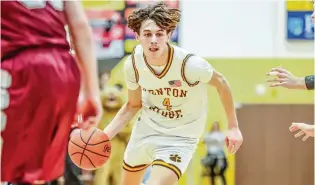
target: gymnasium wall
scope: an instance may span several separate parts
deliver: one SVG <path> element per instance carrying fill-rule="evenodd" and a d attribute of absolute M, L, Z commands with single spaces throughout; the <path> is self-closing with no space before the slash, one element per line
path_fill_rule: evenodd
<path fill-rule="evenodd" d="M 234 97 L 237 104 L 248 103 L 283 103 L 287 104 L 294 103 L 314 103 L 313 92 L 299 91 L 289 91 L 280 88 L 276 89 L 268 88 L 265 82 L 265 74 L 270 68 L 281 65 L 297 75 L 314 74 L 314 41 L 288 41 L 286 38 L 286 7 L 287 5 L 285 1 L 222 1 L 214 0 L 212 1 L 182 1 L 183 16 L 180 35 L 180 45 L 184 48 L 200 56 L 207 57 L 210 63 L 227 77 L 231 85 Z M 217 94 L 213 89 L 209 89 L 209 109 L 208 124 L 216 120 L 223 122 L 222 126 L 226 128 L 226 121 L 224 111 Z M 207 184 L 208 180 L 200 178 L 200 159 L 205 153 L 205 147 L 201 142 L 195 157 L 191 169 L 194 174 L 193 178 L 188 174 L 187 184 Z M 229 156 L 230 167 L 227 173 L 228 183 L 230 185 L 234 184 L 234 155 Z M 311 3 L 305 3 L 308 9 L 312 10 Z M 207 126 L 211 127 L 211 123 Z"/>
<path fill-rule="evenodd" d="M 286 41 L 286 1 L 264 0 L 255 1 L 241 0 L 234 1 L 230 0 L 222 0 L 200 1 L 183 0 L 181 3 L 182 12 L 183 12 L 179 42 L 182 47 L 194 53 L 204 57 L 214 57 L 233 58 L 237 57 L 244 58 L 254 58 L 258 57 L 263 58 L 275 57 L 280 58 L 314 58 L 314 41 Z M 307 10 L 312 10 L 312 5 L 309 1 L 304 1 Z"/>
<path fill-rule="evenodd" d="M 268 88 L 265 82 L 266 77 L 265 74 L 270 68 L 281 65 L 297 75 L 314 74 L 314 41 L 288 41 L 286 38 L 286 7 L 287 5 L 285 1 L 225 1 L 220 1 L 216 0 L 208 1 L 199 1 L 197 2 L 184 0 L 181 5 L 183 13 L 180 36 L 180 45 L 184 48 L 196 54 L 207 58 L 210 63 L 227 77 L 231 85 L 236 104 L 249 103 L 284 103 L 288 104 L 293 103 L 314 103 L 313 92 L 299 91 L 289 91 L 280 88 L 274 89 Z M 208 127 L 211 127 L 211 123 L 216 120 L 220 120 L 224 129 L 226 126 L 226 120 L 223 108 L 214 89 L 209 88 L 209 102 Z M 200 160 L 205 154 L 205 147 L 201 142 L 190 170 L 194 175 L 187 173 L 187 184 L 208 184 L 208 179 L 200 178 L 201 169 Z M 227 172 L 228 182 L 229 185 L 234 184 L 234 155 L 229 155 L 229 168 Z M 312 9 L 311 3 L 305 3 L 308 9 Z"/>
<path fill-rule="evenodd" d="M 266 78 L 265 74 L 273 67 L 281 65 L 289 70 L 294 74 L 300 76 L 314 73 L 314 41 L 288 41 L 286 38 L 286 5 L 284 1 L 244 1 L 231 1 L 223 0 L 200 1 L 183 0 L 180 5 L 183 13 L 179 38 L 179 44 L 181 47 L 207 59 L 211 65 L 226 76 L 230 83 L 236 104 L 249 103 L 258 103 L 269 104 L 273 103 L 286 104 L 291 104 L 300 103 L 311 104 L 315 101 L 313 92 L 303 91 L 290 91 L 281 88 L 273 89 L 269 88 L 265 82 Z M 201 142 L 186 174 L 182 178 L 179 185 L 208 185 L 208 178 L 201 178 L 202 169 L 200 163 L 201 158 L 205 155 L 205 147 Z M 223 108 L 215 89 L 209 87 L 209 110 L 207 131 L 211 126 L 212 122 L 218 120 L 223 128 L 227 129 L 227 124 Z M 122 73 L 123 59 L 112 71 L 111 83 L 119 82 L 124 83 Z M 235 176 L 234 173 L 234 155 L 229 155 L 229 168 L 226 174 L 228 185 L 234 185 Z"/>

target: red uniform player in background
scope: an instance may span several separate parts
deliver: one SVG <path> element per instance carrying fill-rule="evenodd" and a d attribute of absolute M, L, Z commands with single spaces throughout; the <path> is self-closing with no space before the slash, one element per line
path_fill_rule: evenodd
<path fill-rule="evenodd" d="M 34 1 L 20 0 L 18 1 L 1 1 L 1 120 L 2 130 L 1 134 L 3 141 L 1 160 L 1 181 L 17 184 L 46 184 L 63 175 L 66 150 L 71 127 L 76 110 L 83 114 L 84 121 L 81 127 L 86 128 L 96 126 L 101 115 L 102 110 L 100 101 L 97 74 L 97 64 L 94 50 L 91 30 L 80 2 L 55 0 L 51 1 L 40 0 Z M 76 53 L 77 61 L 69 52 L 70 47 L 66 39 L 66 32 L 64 28 L 67 23 L 69 28 Z M 82 79 L 82 91 L 83 99 L 77 110 L 77 100 Z"/>

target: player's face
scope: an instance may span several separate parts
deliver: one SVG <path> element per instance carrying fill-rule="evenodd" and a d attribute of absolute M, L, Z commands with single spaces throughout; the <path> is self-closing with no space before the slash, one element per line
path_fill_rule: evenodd
<path fill-rule="evenodd" d="M 155 58 L 161 56 L 164 52 L 168 52 L 168 48 L 167 43 L 168 42 L 170 37 L 170 32 L 168 35 L 166 31 L 162 29 L 152 20 L 149 19 L 145 21 L 144 20 L 141 26 L 139 36 L 137 33 L 136 35 L 137 39 L 143 47 L 145 55 L 150 58 Z"/>

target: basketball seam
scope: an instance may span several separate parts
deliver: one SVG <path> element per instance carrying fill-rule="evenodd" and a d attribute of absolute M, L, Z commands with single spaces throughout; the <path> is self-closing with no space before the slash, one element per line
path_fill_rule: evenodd
<path fill-rule="evenodd" d="M 88 143 L 84 143 L 87 144 L 88 146 L 92 146 L 101 144 L 107 142 L 109 142 L 109 140 L 104 140 L 106 141 L 102 141 L 98 143 L 92 143 L 94 144 Z M 83 142 L 84 142 L 84 141 L 83 140 Z"/>
<path fill-rule="evenodd" d="M 84 141 L 81 135 L 80 135 L 82 142 L 87 145 L 92 146 L 100 144 L 107 142 L 109 142 L 109 140 L 102 141 L 98 143 L 96 143 L 90 144 Z M 70 139 L 71 139 L 71 138 L 70 137 Z"/>
<path fill-rule="evenodd" d="M 83 158 L 83 156 L 85 151 L 88 143 L 89 141 L 92 137 L 92 136 L 96 131 L 96 129 L 94 129 L 94 130 L 90 136 L 89 137 L 86 144 L 85 145 L 84 150 L 83 148 L 82 154 L 80 160 L 80 166 Z M 80 136 L 82 141 L 84 142 L 82 135 L 82 131 L 81 133 L 82 130 L 80 130 Z M 91 160 L 90 160 L 88 156 L 86 156 L 90 161 L 93 167 L 95 168 L 95 166 Z"/>
<path fill-rule="evenodd" d="M 89 157 L 89 156 L 83 153 L 78 152 L 74 152 L 76 153 L 71 154 L 71 156 L 78 153 L 78 154 L 82 154 L 81 158 L 83 156 L 84 156 L 88 159 L 93 166 L 95 169 L 95 167 L 92 161 Z M 81 164 L 80 163 L 80 165 L 81 165 Z"/>
<path fill-rule="evenodd" d="M 71 143 L 82 149 L 85 149 L 87 151 L 95 154 L 103 157 L 108 157 L 110 156 L 103 155 L 96 152 L 94 152 L 88 149 L 86 149 L 83 147 L 77 144 L 70 140 Z"/>

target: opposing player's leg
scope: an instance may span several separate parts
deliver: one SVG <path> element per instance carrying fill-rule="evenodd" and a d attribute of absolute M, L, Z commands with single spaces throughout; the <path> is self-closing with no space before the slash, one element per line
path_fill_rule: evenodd
<path fill-rule="evenodd" d="M 197 139 L 182 138 L 174 137 L 165 137 L 161 136 L 160 138 L 155 138 L 155 143 L 156 147 L 154 151 L 154 156 L 155 160 L 152 163 L 152 167 L 151 174 L 148 181 L 147 185 L 173 185 L 177 183 L 182 175 L 185 171 L 188 166 L 195 151 L 198 141 Z"/>

